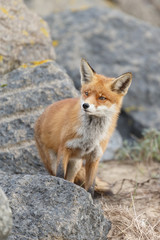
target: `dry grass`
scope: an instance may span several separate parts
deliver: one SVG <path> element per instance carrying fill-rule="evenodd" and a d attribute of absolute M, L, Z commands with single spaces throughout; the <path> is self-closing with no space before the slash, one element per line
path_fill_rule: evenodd
<path fill-rule="evenodd" d="M 133 181 L 129 182 L 131 186 L 128 189 L 128 193 L 126 193 L 125 181 L 122 180 L 120 191 L 116 194 L 108 198 L 103 198 L 102 202 L 105 215 L 112 223 L 112 227 L 110 231 L 108 236 L 108 240 L 152 240 L 156 240 L 160 239 L 160 195 L 159 180 L 152 179 L 140 184 Z"/>
<path fill-rule="evenodd" d="M 155 224 L 147 218 L 145 213 L 139 214 L 137 212 L 135 208 L 133 197 L 132 198 L 132 208 L 127 208 L 129 207 L 119 205 L 115 206 L 109 205 L 106 202 L 103 207 L 103 208 L 105 212 L 106 216 L 112 223 L 112 228 L 109 234 L 108 239 L 109 240 L 113 239 L 120 240 L 137 240 L 135 239 L 142 240 L 156 240 L 160 239 L 160 231 L 157 229 L 160 228 L 160 219 L 158 218 L 157 217 L 157 222 Z"/>
<path fill-rule="evenodd" d="M 100 165 L 99 170 L 99 177 L 110 184 L 110 188 L 113 192 L 113 196 L 104 197 L 100 200 L 106 216 L 112 223 L 112 227 L 108 235 L 108 240 L 160 240 L 160 131 L 154 130 L 146 130 L 143 135 L 143 138 L 131 145 L 126 142 L 118 154 L 118 160 L 109 162 Z"/>

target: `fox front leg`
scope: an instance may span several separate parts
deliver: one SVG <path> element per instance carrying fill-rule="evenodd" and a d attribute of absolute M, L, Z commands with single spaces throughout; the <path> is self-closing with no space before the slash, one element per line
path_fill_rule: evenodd
<path fill-rule="evenodd" d="M 58 155 L 58 159 L 57 163 L 58 162 L 56 174 L 56 177 L 65 178 L 66 173 L 67 169 L 67 167 L 69 159 L 70 154 L 69 151 L 65 150 L 62 155 L 61 151 L 59 151 Z"/>
<path fill-rule="evenodd" d="M 99 159 L 98 159 L 94 161 L 88 160 L 90 161 L 86 161 L 85 168 L 85 172 L 86 176 L 85 177 L 85 188 L 87 191 L 91 193 L 92 197 L 94 196 L 95 179 L 95 176 L 96 174 L 99 161 Z"/>
<path fill-rule="evenodd" d="M 63 161 L 63 157 L 61 156 L 58 162 L 57 170 L 56 173 L 56 177 L 64 178 L 65 174 L 64 173 Z"/>

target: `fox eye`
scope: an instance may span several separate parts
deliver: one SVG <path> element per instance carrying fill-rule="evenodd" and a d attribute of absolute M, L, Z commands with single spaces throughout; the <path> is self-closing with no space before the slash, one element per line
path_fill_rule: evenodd
<path fill-rule="evenodd" d="M 106 98 L 102 96 L 101 97 L 100 95 L 99 100 L 106 100 Z"/>
<path fill-rule="evenodd" d="M 86 91 L 85 90 L 85 95 L 88 96 L 90 94 Z"/>

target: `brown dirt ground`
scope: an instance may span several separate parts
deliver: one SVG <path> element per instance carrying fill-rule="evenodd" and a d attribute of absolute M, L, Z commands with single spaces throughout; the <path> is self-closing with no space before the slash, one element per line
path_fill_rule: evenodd
<path fill-rule="evenodd" d="M 137 163 L 129 161 L 108 161 L 104 163 L 100 163 L 98 171 L 98 175 L 100 179 L 108 183 L 109 187 L 112 191 L 114 195 L 103 196 L 105 197 L 100 198 L 106 216 L 112 223 L 112 228 L 108 236 L 108 240 L 116 239 L 117 240 L 137 240 L 156 240 L 160 239 L 160 163 L 156 162 L 152 162 L 148 163 L 145 162 Z"/>

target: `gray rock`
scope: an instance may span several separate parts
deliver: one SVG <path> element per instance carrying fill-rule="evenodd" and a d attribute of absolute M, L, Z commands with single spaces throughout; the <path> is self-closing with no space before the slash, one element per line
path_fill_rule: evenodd
<path fill-rule="evenodd" d="M 106 150 L 103 155 L 101 159 L 101 161 L 112 160 L 114 159 L 115 155 L 116 152 L 122 147 L 123 143 L 122 137 L 121 137 L 120 133 L 116 130 L 115 130 L 109 142 Z"/>
<path fill-rule="evenodd" d="M 156 26 L 160 26 L 160 1 L 158 0 L 154 0 L 150 1 L 142 0 L 141 1 L 137 0 L 112 0 L 115 5 L 114 6 L 119 8 L 125 12 L 134 16 L 138 18 L 148 22 Z"/>
<path fill-rule="evenodd" d="M 6 196 L 0 187 L 0 240 L 3 240 L 7 239 L 8 236 L 11 230 L 12 226 L 12 214 L 11 209 L 10 209 L 8 200 Z"/>
<path fill-rule="evenodd" d="M 39 172 L 46 172 L 40 162 L 38 153 L 35 144 L 33 135 L 35 134 L 33 130 L 35 121 L 42 112 L 44 108 L 53 102 L 61 99 L 78 96 L 78 91 L 76 90 L 72 81 L 65 72 L 54 62 L 51 61 L 46 63 L 35 66 L 30 65 L 26 68 L 19 68 L 3 76 L 1 80 L 1 83 L 7 86 L 0 88 L 0 113 L 1 117 L 0 122 L 0 168 L 11 173 L 28 173 L 33 174 Z"/>
<path fill-rule="evenodd" d="M 82 57 L 86 57 L 94 69 L 99 73 L 113 77 L 116 77 L 128 71 L 133 73 L 133 82 L 126 97 L 125 98 L 123 107 L 132 118 L 134 122 L 139 122 L 138 126 L 147 127 L 153 127 L 160 128 L 160 123 L 159 119 L 160 113 L 159 107 L 160 91 L 160 67 L 160 58 L 159 54 L 160 50 L 160 29 L 154 27 L 122 13 L 108 8 L 91 8 L 83 11 L 71 12 L 66 12 L 54 14 L 46 18 L 51 31 L 52 39 L 56 39 L 59 43 L 56 49 L 58 63 L 64 66 L 68 73 L 74 80 L 76 88 L 79 88 L 79 59 Z"/>
<path fill-rule="evenodd" d="M 112 7 L 116 9 L 117 8 L 123 11 L 128 14 L 132 15 L 137 18 L 141 19 L 150 23 L 156 26 L 160 26 L 160 13 L 159 15 L 160 7 L 160 1 L 158 0 L 154 0 L 150 1 L 142 0 L 141 1 L 137 0 L 112 0 L 108 1 L 98 0 L 80 0 L 82 1 L 76 0 L 73 1 L 69 0 L 46 0 L 48 1 L 42 0 L 24 0 L 25 4 L 31 9 L 39 15 L 43 17 L 45 17 L 50 14 L 53 13 L 65 11 L 65 10 L 78 11 L 86 9 L 90 7 L 96 6 L 101 6 L 106 7 L 107 5 Z"/>
<path fill-rule="evenodd" d="M 87 0 L 80 0 L 82 1 L 76 0 L 73 1 L 69 0 L 46 0 L 24 0 L 25 4 L 31 9 L 39 15 L 43 17 L 47 16 L 49 14 L 55 12 L 53 13 L 60 12 L 65 10 L 78 11 L 84 9 L 86 9 L 94 5 L 95 6 L 102 4 L 101 5 L 105 6 L 107 4 L 102 0 L 91 0 L 93 1 Z"/>
<path fill-rule="evenodd" d="M 40 160 L 39 155 L 36 148 L 35 143 L 33 140 L 30 143 L 26 138 L 26 142 L 23 142 L 19 147 L 19 143 L 15 144 L 16 145 L 12 147 L 10 146 L 3 149 L 1 147 L 0 152 L 0 167 L 3 171 L 8 173 L 9 174 L 14 174 L 12 173 L 19 174 L 36 174 L 38 173 L 47 174 L 47 172 L 44 167 Z"/>
<path fill-rule="evenodd" d="M 23 175 L 2 176 L 0 174 L 0 181 L 9 199 L 13 214 L 13 228 L 12 233 L 8 240 L 25 240 L 23 239 L 42 240 L 56 239 L 59 240 L 86 240 L 90 239 L 95 240 L 106 240 L 108 231 L 110 230 L 110 223 L 104 216 L 100 207 L 94 205 L 90 194 L 80 187 L 61 179 L 50 176 L 34 175 L 35 176 L 29 175 L 21 176 Z"/>
<path fill-rule="evenodd" d="M 34 13 L 29 10 L 21 0 L 12 0 L 8 1 L 4 0 L 0 0 L 0 35 L 0 74 L 2 74 L 12 70 L 16 68 L 21 64 L 30 62 L 34 61 L 38 61 L 46 59 L 55 59 L 55 54 L 50 36 L 48 27 L 46 22 L 39 17 Z"/>

